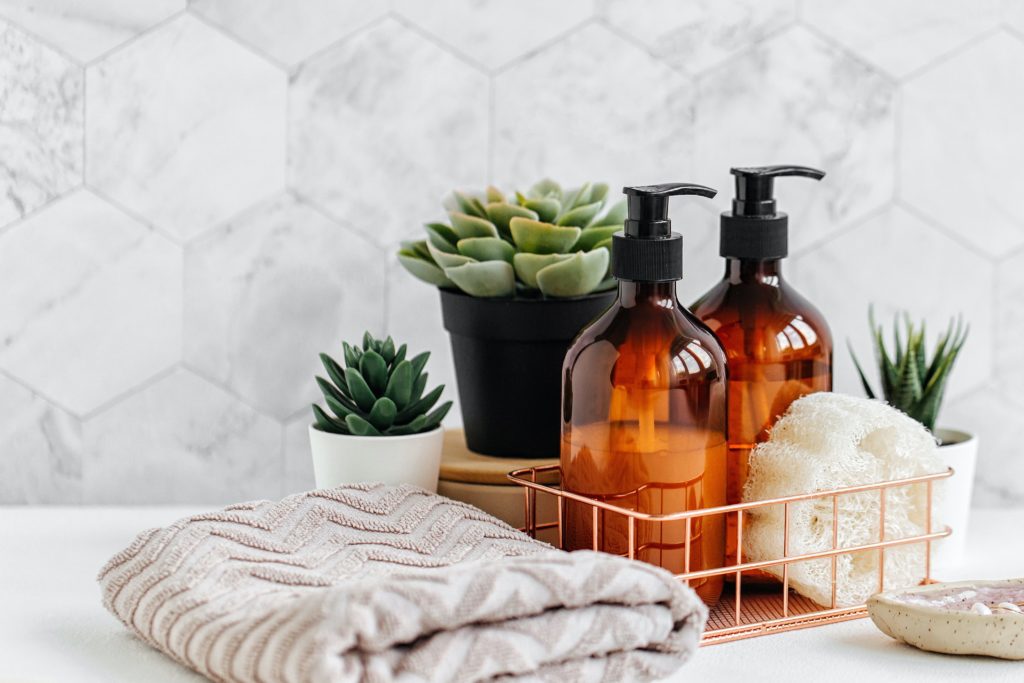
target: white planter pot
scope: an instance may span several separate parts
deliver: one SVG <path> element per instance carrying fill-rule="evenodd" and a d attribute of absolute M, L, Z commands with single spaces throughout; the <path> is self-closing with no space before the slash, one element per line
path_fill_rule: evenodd
<path fill-rule="evenodd" d="M 442 452 L 444 430 L 442 426 L 428 432 L 401 436 L 355 436 L 324 432 L 309 426 L 309 433 L 317 488 L 327 488 L 347 483 L 378 482 L 389 484 L 412 484 L 436 493 Z"/>
<path fill-rule="evenodd" d="M 952 536 L 933 544 L 932 565 L 932 577 L 943 580 L 962 578 L 957 575 L 958 569 L 964 560 L 973 486 L 978 450 L 978 440 L 976 436 L 962 431 L 946 429 L 936 429 L 936 435 L 943 443 L 937 450 L 944 467 L 952 467 L 955 475 L 945 480 L 937 487 L 937 503 L 936 516 L 940 524 L 951 526 Z"/>

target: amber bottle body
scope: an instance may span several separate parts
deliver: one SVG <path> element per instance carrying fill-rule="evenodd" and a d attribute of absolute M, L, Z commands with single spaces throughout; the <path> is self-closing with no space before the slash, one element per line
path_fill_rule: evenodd
<path fill-rule="evenodd" d="M 725 350 L 729 371 L 729 395 L 727 503 L 740 503 L 747 476 L 749 453 L 756 444 L 766 439 L 771 426 L 793 401 L 807 394 L 832 389 L 832 339 L 827 323 L 814 306 L 785 282 L 781 272 L 781 260 L 745 260 L 728 258 L 724 279 L 694 304 L 692 310 L 715 334 Z M 736 562 L 735 518 L 729 520 L 727 562 Z"/>
<path fill-rule="evenodd" d="M 610 309 L 581 333 L 567 355 L 563 369 L 563 438 L 561 450 L 562 487 L 625 508 L 655 515 L 724 505 L 726 496 L 727 414 L 725 356 L 713 334 L 677 302 L 674 282 L 638 283 L 624 281 L 619 284 L 619 297 Z M 721 567 L 725 557 L 725 522 L 722 515 L 691 521 L 689 559 L 685 553 L 685 522 L 637 522 L 634 548 L 637 558 L 679 573 Z M 594 544 L 593 507 L 568 501 L 565 508 L 564 539 L 566 549 L 592 548 Z M 596 530 L 597 550 L 626 555 L 629 549 L 627 517 L 601 511 Z M 723 586 L 721 576 L 690 583 L 706 603 L 716 602 Z"/>

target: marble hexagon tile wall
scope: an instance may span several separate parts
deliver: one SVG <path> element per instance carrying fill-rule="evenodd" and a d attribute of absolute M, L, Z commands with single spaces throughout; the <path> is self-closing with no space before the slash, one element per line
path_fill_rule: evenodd
<path fill-rule="evenodd" d="M 455 390 L 452 361 L 434 290 L 410 278 L 394 259 L 394 244 L 443 214 L 439 199 L 451 187 L 525 186 L 541 175 L 622 183 L 686 178 L 720 187 L 719 200 L 681 202 L 672 217 L 687 239 L 685 301 L 690 301 L 720 276 L 715 218 L 732 193 L 728 167 L 784 161 L 822 165 L 830 174 L 821 185 L 797 180 L 779 187 L 793 224 L 791 279 L 829 315 L 837 341 L 837 389 L 859 392 L 844 346 L 847 338 L 866 355 L 865 306 L 874 301 L 883 316 L 905 307 L 937 329 L 957 311 L 972 322 L 972 338 L 952 384 L 943 423 L 976 431 L 983 438 L 976 499 L 982 505 L 1024 505 L 1024 460 L 1017 456 L 1015 426 L 1024 407 L 1024 360 L 1018 350 L 1024 329 L 1024 214 L 1016 201 L 1024 139 L 1017 118 L 1024 95 L 1024 15 L 1019 3 L 892 0 L 799 3 L 792 0 L 579 0 L 498 5 L 469 0 L 431 2 L 175 0 L 0 0 L 0 438 L 0 503 L 223 502 L 305 489 L 312 485 L 306 430 L 318 353 L 369 327 L 433 352 L 431 377 Z"/>

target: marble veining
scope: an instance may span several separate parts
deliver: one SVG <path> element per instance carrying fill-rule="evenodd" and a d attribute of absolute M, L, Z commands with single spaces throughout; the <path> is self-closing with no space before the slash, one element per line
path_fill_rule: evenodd
<path fill-rule="evenodd" d="M 485 76 L 427 39 L 390 18 L 304 64 L 291 83 L 289 176 L 296 189 L 336 216 L 340 216 L 377 243 L 390 246 L 419 232 L 419 224 L 436 216 L 442 196 L 454 187 L 478 185 L 486 175 L 488 82 Z"/>
<path fill-rule="evenodd" d="M 281 429 L 278 423 L 235 400 L 231 395 L 189 372 L 178 371 L 128 397 L 84 424 L 83 433 L 83 501 L 89 503 L 117 503 L 140 504 L 220 502 L 280 497 L 282 490 Z"/>
<path fill-rule="evenodd" d="M 181 249 L 87 191 L 79 191 L 45 208 L 0 236 L 0 320 L 0 368 L 30 384 L 38 391 L 81 416 L 175 363 L 181 350 Z"/>
<path fill-rule="evenodd" d="M 0 153 L 0 227 L 35 210 L 81 183 L 83 164 L 83 71 L 56 51 L 0 19 Z"/>
<path fill-rule="evenodd" d="M 139 39 L 87 70 L 89 120 L 86 126 L 88 148 L 98 151 L 87 159 L 87 182 L 182 239 L 193 237 L 284 187 L 285 74 L 248 50 L 228 40 L 195 18 L 182 16 Z"/>
<path fill-rule="evenodd" d="M 6 16 L 82 62 L 96 58 L 185 7 L 185 0 L 87 0 L 0 0 L 0 15 Z"/>
<path fill-rule="evenodd" d="M 976 502 L 990 506 L 1024 505 L 1015 425 L 1024 405 L 1024 303 L 1024 208 L 1015 201 L 1024 140 L 1017 113 L 1024 108 L 1024 3 L 999 0 L 832 0 L 570 0 L 547 2 L 312 0 L 0 0 L 0 411 L 0 502 L 225 502 L 307 489 L 313 484 L 306 428 L 318 353 L 371 328 L 433 353 L 430 372 L 456 403 L 447 424 L 459 425 L 453 361 L 436 291 L 412 279 L 393 258 L 397 241 L 420 236 L 422 222 L 443 218 L 440 200 L 451 188 L 523 187 L 545 174 L 568 184 L 600 179 L 613 186 L 688 179 L 718 188 L 717 199 L 676 202 L 672 216 L 686 243 L 680 300 L 690 303 L 722 276 L 716 217 L 733 195 L 729 166 L 785 162 L 819 165 L 829 172 L 822 184 L 796 179 L 778 184 L 779 201 L 792 218 L 788 277 L 833 323 L 839 390 L 860 394 L 845 347 L 847 338 L 869 359 L 865 308 L 873 301 L 883 319 L 899 308 L 927 318 L 931 334 L 962 311 L 972 330 L 939 422 L 981 435 Z"/>
<path fill-rule="evenodd" d="M 321 351 L 340 358 L 342 337 L 356 342 L 365 328 L 380 334 L 384 325 L 386 253 L 350 228 L 338 225 L 291 197 L 281 197 L 250 211 L 188 246 L 185 263 L 185 361 L 191 367 L 223 383 L 268 414 L 284 420 L 319 396 L 312 376 L 324 373 L 317 356 Z M 353 283 L 360 283 L 361 291 L 354 290 Z"/>

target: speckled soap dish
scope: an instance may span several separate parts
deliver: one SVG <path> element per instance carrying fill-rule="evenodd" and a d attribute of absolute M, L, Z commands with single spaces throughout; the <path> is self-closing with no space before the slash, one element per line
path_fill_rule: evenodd
<path fill-rule="evenodd" d="M 891 637 L 924 650 L 952 654 L 984 655 L 1006 659 L 1024 660 L 1024 578 L 994 581 L 971 581 L 943 583 L 881 593 L 870 598 L 867 603 L 868 613 L 877 627 Z"/>

